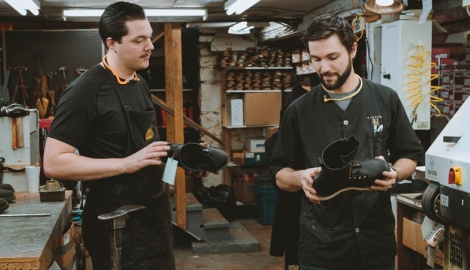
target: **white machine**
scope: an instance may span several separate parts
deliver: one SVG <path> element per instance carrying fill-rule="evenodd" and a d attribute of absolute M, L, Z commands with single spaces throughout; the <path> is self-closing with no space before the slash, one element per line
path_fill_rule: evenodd
<path fill-rule="evenodd" d="M 428 217 L 437 222 L 445 225 L 444 244 L 444 269 L 459 270 L 465 270 L 470 269 L 470 126 L 470 102 L 465 102 L 446 126 L 426 152 L 425 161 L 425 173 L 426 179 L 432 180 L 423 194 L 422 205 L 424 212 Z"/>
<path fill-rule="evenodd" d="M 432 21 L 427 21 L 419 25 L 417 20 L 400 20 L 387 23 L 381 25 L 381 74 L 380 83 L 393 89 L 397 92 L 404 106 L 411 124 L 415 130 L 430 130 L 430 96 L 431 84 L 426 82 L 430 81 L 431 67 L 431 57 L 430 57 L 432 42 Z"/>
<path fill-rule="evenodd" d="M 12 147 L 12 131 L 12 117 L 1 115 L 0 118 L 0 157 L 3 161 L 2 167 L 23 168 L 27 165 L 33 165 L 40 162 L 39 135 L 39 122 L 38 111 L 35 109 L 30 109 L 28 115 L 21 117 L 21 125 L 24 143 L 23 147 Z M 27 191 L 26 178 L 24 172 L 16 172 L 12 170 L 0 171 L 0 183 L 11 184 L 16 191 L 21 192 Z"/>

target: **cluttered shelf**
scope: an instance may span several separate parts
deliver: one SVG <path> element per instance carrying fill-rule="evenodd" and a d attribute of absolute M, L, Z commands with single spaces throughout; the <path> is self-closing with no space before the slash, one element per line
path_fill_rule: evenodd
<path fill-rule="evenodd" d="M 261 90 L 228 90 L 227 89 L 226 94 L 233 94 L 250 93 L 279 93 L 283 90 L 263 90 L 259 89 Z M 293 90 L 289 89 L 288 90 L 284 90 L 284 92 L 289 93 Z"/>

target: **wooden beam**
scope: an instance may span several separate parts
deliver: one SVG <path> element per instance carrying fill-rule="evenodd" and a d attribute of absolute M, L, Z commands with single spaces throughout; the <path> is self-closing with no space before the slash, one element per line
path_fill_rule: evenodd
<path fill-rule="evenodd" d="M 224 142 L 213 134 L 195 122 L 191 119 L 184 115 L 183 114 L 183 119 L 185 123 L 208 136 L 217 142 L 222 146 L 224 145 Z M 165 102 L 156 96 L 152 94 L 151 95 L 154 102 L 154 103 L 162 108 L 167 112 L 173 115 L 174 115 L 173 109 L 172 111 Z"/>
<path fill-rule="evenodd" d="M 174 113 L 173 115 L 167 114 L 167 126 L 166 124 L 167 141 L 183 144 L 184 140 L 183 110 L 182 59 L 181 28 L 181 23 L 164 23 L 164 40 L 165 62 L 165 78 L 166 100 L 167 105 Z M 175 181 L 176 199 L 176 222 L 179 227 L 186 229 L 186 201 L 185 178 L 185 173 L 182 168 L 178 168 Z"/>
<path fill-rule="evenodd" d="M 164 34 L 165 32 L 163 31 L 157 35 L 154 37 L 153 37 L 151 41 L 152 41 L 152 44 L 159 40 Z"/>

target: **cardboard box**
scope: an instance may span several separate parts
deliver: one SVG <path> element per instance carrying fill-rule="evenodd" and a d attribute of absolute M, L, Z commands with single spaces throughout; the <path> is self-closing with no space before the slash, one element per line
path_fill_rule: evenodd
<path fill-rule="evenodd" d="M 232 162 L 236 164 L 240 165 L 244 164 L 244 153 L 242 152 L 233 152 L 232 155 Z"/>
<path fill-rule="evenodd" d="M 265 151 L 265 140 L 263 139 L 259 139 L 247 138 L 245 141 L 245 149 L 246 149 L 251 152 L 256 153 L 264 153 Z"/>
<path fill-rule="evenodd" d="M 272 92 L 270 93 L 246 93 L 244 96 L 244 121 L 246 126 L 278 125 L 280 120 L 281 98 L 281 93 Z"/>
<path fill-rule="evenodd" d="M 57 264 L 62 270 L 71 270 L 75 269 L 75 250 L 74 227 L 74 223 L 69 221 L 69 226 L 66 227 L 66 229 L 61 238 L 59 244 L 54 253 L 54 260 Z"/>
<path fill-rule="evenodd" d="M 422 238 L 421 224 L 415 222 L 404 217 L 403 218 L 403 224 L 402 235 L 403 233 L 402 241 L 403 245 L 421 254 L 427 258 L 427 245 L 426 241 Z"/>
<path fill-rule="evenodd" d="M 249 165 L 262 164 L 266 164 L 266 154 L 264 153 L 254 153 L 247 151 L 249 150 L 245 150 L 242 152 L 233 152 L 232 155 L 232 162 L 238 165 Z"/>
<path fill-rule="evenodd" d="M 254 177 L 251 176 L 250 173 L 244 173 L 243 177 L 241 177 L 237 178 L 236 193 L 236 197 L 237 201 L 247 204 L 248 203 L 255 203 L 257 199 L 256 197 L 255 188 L 255 184 Z"/>
<path fill-rule="evenodd" d="M 272 137 L 272 135 L 279 131 L 279 128 L 277 127 L 267 127 L 266 129 L 265 140 L 266 140 Z"/>

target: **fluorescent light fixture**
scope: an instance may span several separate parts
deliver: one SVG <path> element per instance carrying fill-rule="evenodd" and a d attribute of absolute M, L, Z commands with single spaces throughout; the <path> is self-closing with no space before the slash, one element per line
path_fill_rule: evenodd
<path fill-rule="evenodd" d="M 380 6 L 389 6 L 393 4 L 395 2 L 392 0 L 376 0 L 376 4 Z"/>
<path fill-rule="evenodd" d="M 256 28 L 271 26 L 269 22 L 250 22 L 242 21 L 230 27 L 228 31 L 229 34 L 249 34 L 251 29 Z"/>
<path fill-rule="evenodd" d="M 63 10 L 63 17 L 100 17 L 104 11 L 103 9 L 65 9 L 67 10 Z"/>
<path fill-rule="evenodd" d="M 233 26 L 229 28 L 228 33 L 231 34 L 243 35 L 244 34 L 250 34 L 250 29 L 245 29 L 237 30 L 233 29 Z"/>
<path fill-rule="evenodd" d="M 207 9 L 144 9 L 145 13 L 147 17 L 202 17 L 204 21 L 207 17 Z M 63 12 L 63 18 L 70 17 L 100 17 L 104 11 L 103 9 L 64 9 Z"/>
<path fill-rule="evenodd" d="M 14 9 L 23 16 L 27 15 L 27 10 L 31 10 L 29 11 L 36 16 L 39 14 L 40 5 L 38 1 L 36 0 L 5 0 L 8 4 L 14 8 Z"/>
<path fill-rule="evenodd" d="M 228 0 L 225 4 L 225 8 L 227 15 L 231 15 L 234 13 L 238 15 L 241 14 L 248 9 L 260 1 L 261 0 Z"/>
<path fill-rule="evenodd" d="M 228 27 L 233 25 L 237 23 L 235 22 L 206 22 L 204 23 L 187 23 L 186 26 L 188 28 L 198 27 L 201 28 L 215 28 Z"/>

